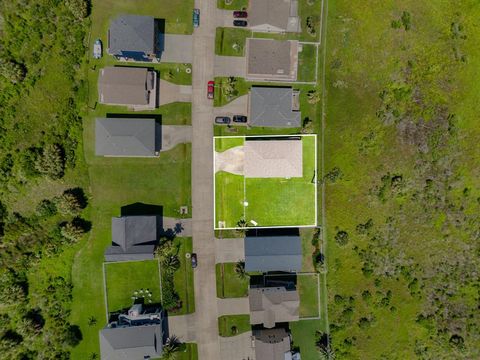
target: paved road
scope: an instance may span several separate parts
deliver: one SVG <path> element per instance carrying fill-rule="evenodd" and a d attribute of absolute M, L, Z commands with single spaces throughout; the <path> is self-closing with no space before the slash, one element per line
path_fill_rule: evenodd
<path fill-rule="evenodd" d="M 213 226 L 213 146 L 212 142 L 213 134 L 212 118 L 213 114 L 213 102 L 206 98 L 207 81 L 213 80 L 216 0 L 195 0 L 195 7 L 200 9 L 201 14 L 200 27 L 195 30 L 193 36 L 193 75 L 192 88 L 193 92 L 192 103 L 192 125 L 194 136 L 192 140 L 192 219 L 193 247 L 198 257 L 198 266 L 195 270 L 195 327 L 199 356 L 199 360 L 221 360 L 218 333 L 216 298 L 215 257 L 215 246 Z"/>
<path fill-rule="evenodd" d="M 244 248 L 244 238 L 226 238 L 222 239 L 215 239 L 216 253 L 216 263 L 237 262 L 237 261 L 245 259 Z"/>

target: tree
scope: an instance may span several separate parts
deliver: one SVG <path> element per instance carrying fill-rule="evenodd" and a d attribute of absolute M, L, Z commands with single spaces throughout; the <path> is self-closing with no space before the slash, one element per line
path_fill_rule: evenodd
<path fill-rule="evenodd" d="M 26 70 L 24 66 L 13 61 L 2 58 L 0 58 L 0 75 L 2 76 L 14 84 L 18 83 L 24 80 L 26 74 Z"/>
<path fill-rule="evenodd" d="M 167 360 L 172 360 L 177 359 L 178 355 L 179 350 L 180 352 L 181 346 L 182 344 L 177 336 L 173 335 L 172 335 L 166 339 L 165 344 L 163 348 L 163 355 L 162 359 Z"/>
<path fill-rule="evenodd" d="M 64 152 L 61 146 L 57 144 L 49 144 L 42 150 L 40 155 L 36 159 L 34 164 L 35 168 L 40 174 L 45 175 L 53 179 L 57 179 L 62 178 L 64 174 L 65 166 Z"/>
<path fill-rule="evenodd" d="M 311 90 L 307 92 L 307 100 L 309 104 L 314 104 L 318 103 L 321 99 L 321 97 L 320 92 L 319 92 L 316 90 Z"/>
<path fill-rule="evenodd" d="M 69 215 L 77 215 L 82 209 L 86 207 L 86 199 L 82 189 L 76 188 L 78 189 L 70 189 L 65 191 L 61 196 L 56 199 L 56 204 L 58 209 L 62 214 Z"/>
<path fill-rule="evenodd" d="M 348 242 L 349 236 L 347 232 L 342 230 L 340 232 L 339 230 L 335 236 L 335 239 L 338 245 L 343 246 L 345 246 Z"/>
<path fill-rule="evenodd" d="M 73 243 L 74 243 L 80 240 L 85 233 L 85 230 L 81 225 L 74 221 L 63 224 L 61 227 L 61 235 L 66 239 Z"/>
<path fill-rule="evenodd" d="M 68 9 L 69 9 L 76 19 L 81 20 L 86 17 L 88 16 L 88 4 L 86 0 L 66 0 L 65 3 Z"/>
<path fill-rule="evenodd" d="M 247 278 L 248 276 L 248 275 L 245 270 L 245 263 L 242 259 L 235 264 L 235 266 L 234 271 L 239 278 L 243 280 Z"/>

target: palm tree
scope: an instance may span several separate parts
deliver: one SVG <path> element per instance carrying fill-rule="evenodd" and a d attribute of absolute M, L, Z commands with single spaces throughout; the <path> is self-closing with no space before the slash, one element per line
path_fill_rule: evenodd
<path fill-rule="evenodd" d="M 241 280 L 245 280 L 248 276 L 245 270 L 245 263 L 242 259 L 235 264 L 235 266 L 234 271 Z"/>
<path fill-rule="evenodd" d="M 178 337 L 174 335 L 171 335 L 171 336 L 167 338 L 163 347 L 163 354 L 162 359 L 165 360 L 172 360 L 176 359 L 178 355 L 177 355 L 181 348 L 181 343 Z"/>

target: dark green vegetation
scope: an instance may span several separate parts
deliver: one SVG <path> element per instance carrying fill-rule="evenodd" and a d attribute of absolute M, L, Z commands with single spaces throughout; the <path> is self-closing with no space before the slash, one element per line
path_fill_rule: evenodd
<path fill-rule="evenodd" d="M 243 315 L 228 315 L 219 317 L 218 319 L 219 335 L 223 337 L 227 337 L 239 335 L 245 332 L 250 331 L 251 327 L 250 322 L 250 316 L 247 314 Z"/>
<path fill-rule="evenodd" d="M 87 15 L 87 4 L 83 0 L 59 2 L 32 0 L 27 7 L 25 2 L 12 0 L 0 3 L 1 22 L 0 35 L 0 308 L 0 357 L 7 359 L 66 359 L 71 348 L 81 340 L 82 335 L 75 323 L 69 321 L 72 286 L 70 273 L 73 256 L 91 224 L 82 218 L 89 199 L 82 189 L 87 189 L 88 182 L 81 152 L 82 133 L 79 112 L 84 86 L 79 71 L 83 66 L 85 26 L 83 18 Z"/>
<path fill-rule="evenodd" d="M 480 355 L 479 260 L 480 193 L 478 160 L 480 153 L 478 120 L 480 51 L 479 46 L 480 7 L 477 1 L 433 2 L 406 1 L 356 2 L 339 0 L 330 2 L 327 54 L 327 109 L 326 157 L 327 211 L 329 248 L 328 267 L 331 336 L 338 359 L 474 359 Z"/>
<path fill-rule="evenodd" d="M 109 312 L 119 311 L 130 307 L 133 303 L 132 297 L 137 293 L 147 290 L 152 296 L 145 296 L 145 302 L 161 303 L 160 290 L 159 265 L 158 260 L 147 260 L 145 261 L 137 261 L 105 264 L 105 280 L 107 292 L 107 304 Z"/>
<path fill-rule="evenodd" d="M 248 296 L 248 291 L 249 279 L 248 275 L 241 272 L 240 273 L 235 271 L 237 263 L 223 263 L 221 264 L 216 264 L 216 279 L 217 297 L 222 298 L 227 298 L 244 297 Z"/>

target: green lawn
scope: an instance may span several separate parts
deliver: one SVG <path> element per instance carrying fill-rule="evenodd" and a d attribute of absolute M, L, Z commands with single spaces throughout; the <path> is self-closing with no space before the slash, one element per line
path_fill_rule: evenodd
<path fill-rule="evenodd" d="M 236 77 L 235 82 L 234 88 L 235 90 L 235 94 L 231 94 L 227 96 L 224 90 L 228 81 L 228 77 L 215 77 L 214 82 L 215 80 L 214 105 L 216 107 L 220 107 L 225 105 L 237 98 L 243 95 L 248 94 L 251 84 L 247 82 L 244 78 L 240 78 Z"/>
<path fill-rule="evenodd" d="M 223 337 L 229 337 L 239 335 L 248 331 L 250 331 L 251 327 L 250 322 L 250 316 L 247 314 L 240 315 L 232 315 L 222 316 L 218 318 L 219 335 Z"/>
<path fill-rule="evenodd" d="M 297 81 L 312 82 L 316 82 L 316 74 L 315 70 L 316 66 L 316 58 L 317 46 L 310 44 L 302 44 L 302 50 L 298 56 L 298 66 Z"/>
<path fill-rule="evenodd" d="M 218 152 L 222 152 L 228 149 L 238 146 L 242 146 L 244 143 L 245 139 L 242 137 L 236 137 L 234 138 L 215 138 L 215 151 Z"/>
<path fill-rule="evenodd" d="M 317 360 L 321 357 L 315 345 L 316 337 L 316 331 L 322 331 L 321 322 L 320 320 L 301 320 L 303 321 L 294 322 L 290 323 L 290 327 L 293 341 L 292 348 L 299 348 L 301 355 L 302 360 Z"/>
<path fill-rule="evenodd" d="M 315 194 L 315 185 L 312 181 L 315 173 L 315 136 L 304 136 L 302 140 L 303 144 L 303 177 L 287 179 L 279 178 L 247 178 L 222 171 L 215 174 L 215 203 L 216 209 L 215 226 L 219 228 L 219 221 L 225 221 L 225 228 L 236 227 L 239 220 L 243 218 L 248 222 L 253 219 L 260 226 L 279 226 L 312 225 L 316 223 Z M 227 143 L 232 140 L 236 147 L 239 141 L 235 138 L 224 138 L 221 145 L 224 149 L 228 147 Z M 244 199 L 248 201 L 248 207 L 243 206 Z"/>
<path fill-rule="evenodd" d="M 176 238 L 174 241 L 179 247 L 178 257 L 180 261 L 180 268 L 174 273 L 174 283 L 175 289 L 179 295 L 182 302 L 182 308 L 169 315 L 181 315 L 195 312 L 194 289 L 194 277 L 193 270 L 190 259 L 186 259 L 185 253 L 192 253 L 192 238 Z"/>
<path fill-rule="evenodd" d="M 85 354 L 98 353 L 98 330 L 105 325 L 105 313 L 104 302 L 98 300 L 103 298 L 102 266 L 105 248 L 111 244 L 111 216 L 120 216 L 120 207 L 138 202 L 163 206 L 163 215 L 168 216 L 178 216 L 179 207 L 183 205 L 191 206 L 190 182 L 191 176 L 190 145 L 180 145 L 170 151 L 164 153 L 158 158 L 151 159 L 131 158 L 114 158 L 94 157 L 92 151 L 86 151 L 87 162 L 90 166 L 91 218 L 93 225 L 89 240 L 76 256 L 72 272 L 73 284 L 72 322 L 80 325 L 84 340 L 73 350 L 72 359 L 84 359 Z M 84 130 L 85 143 L 91 147 L 93 139 L 89 135 L 87 126 Z M 88 326 L 88 320 L 90 316 L 97 318 L 97 324 L 93 326 Z"/>
<path fill-rule="evenodd" d="M 220 264 L 216 264 L 216 279 L 217 297 L 221 298 L 225 298 L 246 297 L 248 293 L 249 278 L 244 279 L 240 279 L 234 270 L 235 266 L 235 263 L 224 263 Z"/>
<path fill-rule="evenodd" d="M 176 360 L 198 360 L 198 351 L 197 344 L 195 343 L 186 343 L 186 348 L 184 352 L 181 352 L 177 353 L 177 357 Z"/>
<path fill-rule="evenodd" d="M 220 27 L 216 29 L 215 42 L 215 54 L 225 56 L 245 56 L 246 37 L 247 38 L 251 36 L 251 31 L 243 29 L 235 28 L 226 28 Z"/>
<path fill-rule="evenodd" d="M 299 293 L 300 299 L 300 317 L 319 317 L 319 310 L 318 287 L 319 287 L 317 275 L 297 275 L 297 289 Z"/>
<path fill-rule="evenodd" d="M 234 10 L 240 10 L 247 9 L 248 7 L 249 1 L 247 0 L 234 0 L 228 1 L 228 3 L 224 0 L 217 0 L 217 7 L 221 9 Z"/>
<path fill-rule="evenodd" d="M 134 296 L 134 292 L 143 289 L 148 289 L 151 293 L 153 297 L 145 299 L 147 304 L 149 299 L 154 303 L 160 303 L 160 289 L 159 268 L 157 260 L 142 261 L 115 263 L 105 263 L 105 279 L 107 290 L 107 297 L 108 311 L 113 312 L 128 308 L 133 304 L 132 296 Z"/>

